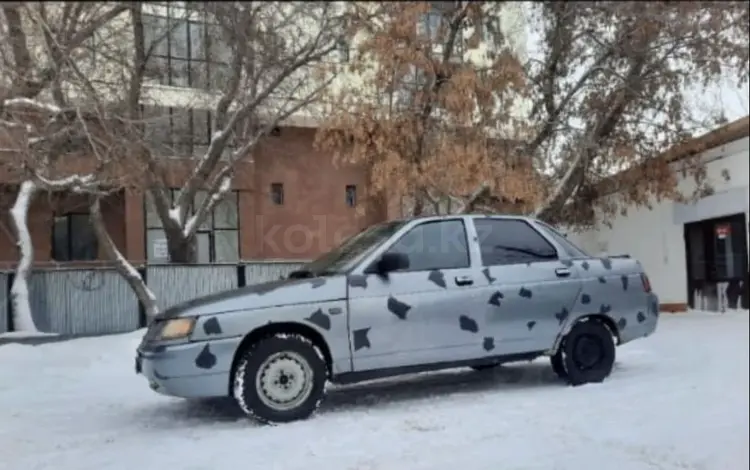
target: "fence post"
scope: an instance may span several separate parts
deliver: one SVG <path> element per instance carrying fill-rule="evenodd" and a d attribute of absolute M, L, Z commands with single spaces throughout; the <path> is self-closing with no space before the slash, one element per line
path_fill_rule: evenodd
<path fill-rule="evenodd" d="M 237 270 L 237 286 L 238 288 L 245 287 L 246 285 L 246 273 L 245 266 L 241 264 L 238 264 L 236 268 Z"/>
<path fill-rule="evenodd" d="M 6 321 L 7 331 L 10 332 L 16 331 L 14 330 L 13 313 L 13 305 L 11 292 L 13 283 L 14 282 L 15 272 L 9 272 L 7 277 L 6 286 L 5 286 L 7 295 L 6 298 Z"/>
<path fill-rule="evenodd" d="M 138 304 L 138 322 L 139 328 L 143 328 L 148 326 L 148 320 L 145 309 L 143 305 L 139 299 Z M 145 266 L 138 268 L 137 270 L 142 278 L 144 283 L 148 286 L 147 277 L 147 270 Z"/>

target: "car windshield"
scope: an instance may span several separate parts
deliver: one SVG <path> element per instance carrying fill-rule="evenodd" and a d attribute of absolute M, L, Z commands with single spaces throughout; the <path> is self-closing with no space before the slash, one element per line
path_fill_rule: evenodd
<path fill-rule="evenodd" d="M 373 250 L 388 239 L 404 225 L 405 221 L 391 221 L 372 226 L 344 241 L 341 245 L 304 266 L 290 275 L 290 277 L 306 277 L 336 274 L 343 271 L 354 262 L 363 258 Z"/>

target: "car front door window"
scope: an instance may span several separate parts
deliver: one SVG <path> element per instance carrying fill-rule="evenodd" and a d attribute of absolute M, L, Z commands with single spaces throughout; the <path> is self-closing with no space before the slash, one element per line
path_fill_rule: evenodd
<path fill-rule="evenodd" d="M 392 253 L 399 253 L 405 255 L 409 258 L 409 268 L 403 271 L 429 271 L 439 269 L 457 269 L 470 267 L 470 262 L 467 237 L 463 221 L 459 220 L 440 221 L 423 223 L 413 228 L 396 242 L 388 251 Z"/>

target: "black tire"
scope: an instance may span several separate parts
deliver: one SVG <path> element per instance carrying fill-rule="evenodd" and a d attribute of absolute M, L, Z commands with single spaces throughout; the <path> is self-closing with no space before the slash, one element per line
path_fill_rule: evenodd
<path fill-rule="evenodd" d="M 285 423 L 309 418 L 317 409 L 325 394 L 325 385 L 327 378 L 327 366 L 313 343 L 303 336 L 295 335 L 269 337 L 258 342 L 242 352 L 233 375 L 233 397 L 244 413 L 255 420 L 268 424 Z M 280 398 L 285 392 L 293 393 L 299 385 L 300 391 L 292 399 L 284 401 Z"/>
<path fill-rule="evenodd" d="M 566 381 L 568 380 L 568 376 L 563 361 L 562 346 L 556 354 L 550 357 L 550 360 L 553 370 L 558 377 Z"/>
<path fill-rule="evenodd" d="M 588 383 L 599 383 L 609 376 L 613 368 L 616 355 L 616 346 L 611 332 L 605 325 L 597 321 L 584 321 L 574 325 L 570 332 L 566 335 L 559 352 L 565 376 L 563 378 L 572 385 L 576 386 Z"/>

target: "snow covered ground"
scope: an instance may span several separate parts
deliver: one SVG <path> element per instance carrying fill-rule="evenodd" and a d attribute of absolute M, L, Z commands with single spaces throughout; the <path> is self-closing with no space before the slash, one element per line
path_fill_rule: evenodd
<path fill-rule="evenodd" d="M 276 427 L 260 427 L 240 418 L 233 408 L 223 404 L 186 401 L 159 396 L 149 390 L 144 379 L 133 373 L 133 355 L 140 333 L 34 346 L 13 344 L 0 347 L 0 470 L 59 470 L 219 470 L 223 469 L 282 470 L 552 470 L 649 469 L 740 470 L 748 468 L 748 312 L 720 314 L 695 313 L 664 317 L 655 336 L 619 348 L 617 369 L 606 383 L 570 389 L 555 381 L 546 361 L 515 365 L 487 373 L 457 370 L 334 389 L 316 417 L 310 420 Z"/>
<path fill-rule="evenodd" d="M 30 332 L 26 331 L 15 331 L 11 332 L 0 333 L 0 339 L 21 339 L 42 338 L 55 336 L 59 336 L 54 333 L 47 333 L 34 331 Z"/>

